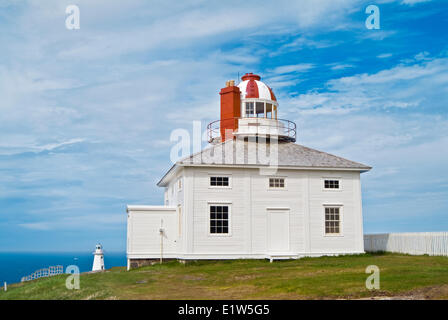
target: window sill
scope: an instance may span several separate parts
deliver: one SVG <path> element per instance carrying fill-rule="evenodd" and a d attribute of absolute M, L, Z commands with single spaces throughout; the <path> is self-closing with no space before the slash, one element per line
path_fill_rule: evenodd
<path fill-rule="evenodd" d="M 344 235 L 342 234 L 324 234 L 324 237 L 344 237 Z"/>
<path fill-rule="evenodd" d="M 272 188 L 270 187 L 266 190 L 269 191 L 288 191 L 288 189 L 286 188 Z"/>
<path fill-rule="evenodd" d="M 230 186 L 210 186 L 207 188 L 212 189 L 232 189 L 232 187 Z"/>
<path fill-rule="evenodd" d="M 216 234 L 208 233 L 208 236 L 211 237 L 230 237 L 233 235 L 229 233 L 230 234 Z"/>

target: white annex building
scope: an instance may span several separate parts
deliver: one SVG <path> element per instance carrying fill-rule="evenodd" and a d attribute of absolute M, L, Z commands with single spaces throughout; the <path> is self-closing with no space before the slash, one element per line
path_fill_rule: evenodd
<path fill-rule="evenodd" d="M 241 82 L 237 86 L 230 80 L 221 91 L 221 119 L 207 125 L 210 147 L 177 162 L 171 168 L 161 179 L 157 186 L 165 188 L 165 204 L 160 206 L 136 205 L 127 205 L 127 250 L 128 268 L 141 266 L 162 259 L 290 259 L 311 256 L 363 253 L 363 227 L 360 174 L 372 169 L 365 165 L 296 144 L 296 126 L 292 121 L 278 119 L 279 105 L 273 91 L 254 74 L 250 73 L 243 76 Z"/>

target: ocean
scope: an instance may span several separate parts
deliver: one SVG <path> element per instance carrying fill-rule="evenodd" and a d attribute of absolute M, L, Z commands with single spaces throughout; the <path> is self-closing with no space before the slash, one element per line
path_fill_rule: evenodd
<path fill-rule="evenodd" d="M 46 268 L 50 266 L 62 265 L 64 268 L 64 273 L 67 266 L 72 265 L 78 266 L 81 272 L 91 271 L 93 263 L 93 252 L 55 253 L 0 253 L 0 286 L 2 287 L 4 282 L 11 283 L 20 282 L 21 278 L 31 274 L 39 269 Z M 114 252 L 112 253 L 104 252 L 105 269 L 118 266 L 126 266 L 126 253 Z"/>

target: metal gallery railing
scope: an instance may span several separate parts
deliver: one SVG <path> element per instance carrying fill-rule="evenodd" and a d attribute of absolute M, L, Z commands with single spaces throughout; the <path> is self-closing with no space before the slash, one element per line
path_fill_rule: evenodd
<path fill-rule="evenodd" d="M 260 130 L 256 133 L 265 134 L 271 132 L 276 132 L 279 140 L 286 140 L 294 142 L 296 141 L 297 133 L 297 127 L 295 123 L 291 121 L 284 119 L 275 119 L 251 117 L 236 117 L 234 118 L 229 118 L 221 120 L 216 120 L 212 122 L 207 125 L 207 133 L 208 141 L 212 142 L 216 141 L 220 139 L 222 134 L 221 132 L 221 128 L 238 128 L 240 123 L 241 119 L 252 121 L 253 120 L 259 120 L 254 123 L 250 122 L 244 125 L 248 127 L 256 125 Z M 235 133 L 239 133 L 238 129 Z"/>

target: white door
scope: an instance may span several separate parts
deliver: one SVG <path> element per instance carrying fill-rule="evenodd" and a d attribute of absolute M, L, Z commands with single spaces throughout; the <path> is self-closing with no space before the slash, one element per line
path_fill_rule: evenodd
<path fill-rule="evenodd" d="M 268 221 L 268 251 L 273 252 L 281 253 L 289 251 L 289 210 L 268 210 L 267 214 L 268 216 L 267 223 Z"/>

